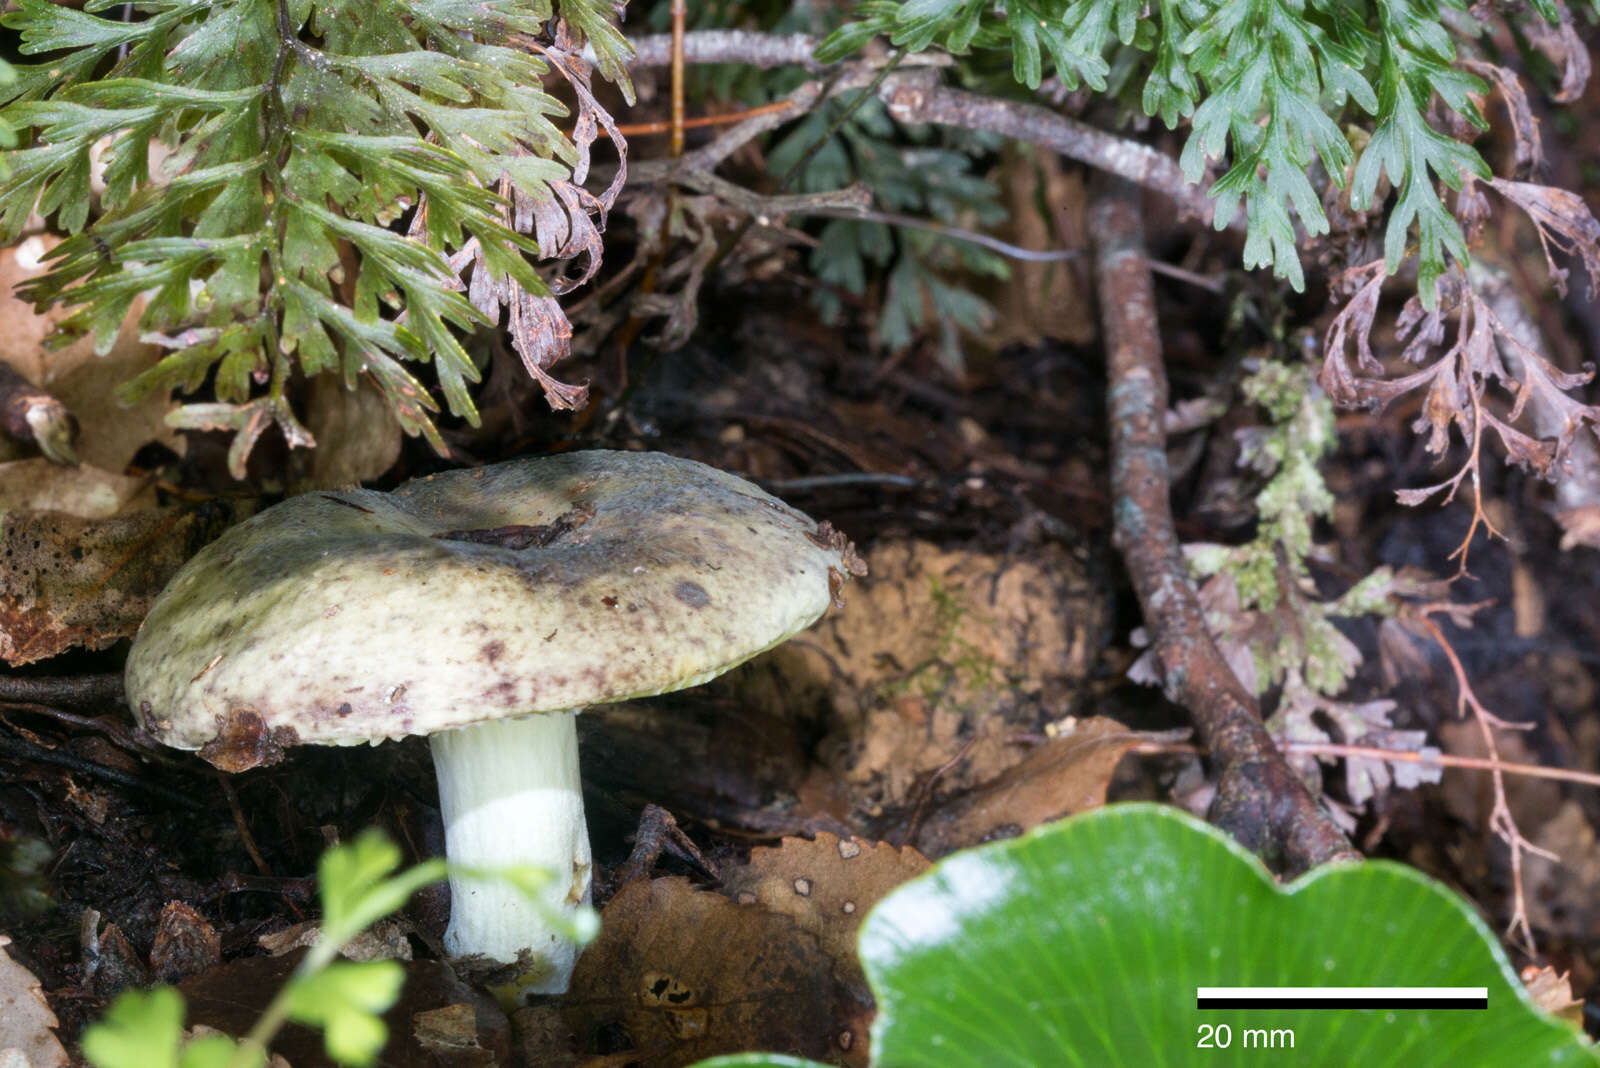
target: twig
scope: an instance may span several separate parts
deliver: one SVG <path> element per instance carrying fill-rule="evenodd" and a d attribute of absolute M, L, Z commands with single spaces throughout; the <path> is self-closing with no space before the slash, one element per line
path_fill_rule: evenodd
<path fill-rule="evenodd" d="M 1600 788 L 1600 774 L 1531 764 L 1503 761 L 1496 758 L 1467 757 L 1435 752 L 1422 752 L 1330 743 L 1288 742 L 1285 746 L 1290 752 L 1351 758 L 1380 760 L 1395 763 L 1413 763 L 1427 766 L 1479 770 L 1560 781 Z"/>
<path fill-rule="evenodd" d="M 686 13 L 686 0 L 672 0 L 671 7 L 672 30 L 671 37 L 671 124 L 670 155 L 675 158 L 682 156 L 684 149 L 684 96 L 685 68 L 684 42 Z"/>
<path fill-rule="evenodd" d="M 1392 763 L 1416 764 L 1430 767 L 1501 772 L 1505 774 L 1574 783 L 1582 786 L 1600 787 L 1600 774 L 1487 758 L 1462 756 L 1431 751 L 1402 750 L 1327 742 L 1300 742 L 1290 741 L 1280 744 L 1285 751 L 1296 754 L 1374 760 Z M 1163 755 L 1180 754 L 1205 755 L 1205 750 L 1191 744 L 1144 741 L 1134 747 L 1133 752 L 1146 755 Z"/>
<path fill-rule="evenodd" d="M 632 849 L 627 859 L 614 873 L 615 886 L 621 887 L 637 879 L 646 878 L 659 860 L 663 852 L 672 854 L 703 876 L 715 881 L 719 879 L 717 868 L 700 850 L 667 810 L 648 802 L 641 811 Z"/>
<path fill-rule="evenodd" d="M 1466 271 L 1466 282 L 1483 298 L 1506 332 L 1496 339 L 1496 348 L 1509 373 L 1519 381 L 1524 380 L 1526 361 L 1551 349 L 1543 331 L 1528 311 L 1516 287 L 1505 273 L 1476 255 Z M 1560 510 L 1600 506 L 1600 444 L 1593 435 L 1580 432 L 1573 435 L 1553 490 Z M 1567 416 L 1551 393 L 1535 389 L 1527 393 L 1526 408 L 1534 434 L 1541 439 L 1556 439 L 1565 431 Z"/>
<path fill-rule="evenodd" d="M 853 464 L 862 471 L 869 471 L 876 466 L 867 455 L 861 452 L 850 443 L 833 436 L 802 420 L 751 413 L 735 413 L 729 412 L 726 418 L 787 433 L 796 438 L 808 439 L 826 448 Z"/>
<path fill-rule="evenodd" d="M 629 176 L 635 186 L 668 180 L 716 197 L 754 217 L 757 224 L 770 225 L 789 214 L 847 219 L 922 230 L 939 236 L 980 245 L 1008 258 L 1028 262 L 1053 262 L 1076 259 L 1085 254 L 1081 249 L 1036 250 L 1021 248 L 993 236 L 901 213 L 870 209 L 871 191 L 861 183 L 839 190 L 783 196 L 764 196 L 712 173 L 675 166 L 671 161 L 647 161 L 635 164 Z M 1223 282 L 1162 261 L 1151 260 L 1152 271 L 1215 293 L 1223 292 Z"/>
<path fill-rule="evenodd" d="M 20 760 L 29 760 L 52 764 L 89 775 L 130 789 L 141 791 L 190 810 L 203 810 L 205 806 L 191 797 L 151 781 L 115 768 L 62 751 L 55 750 L 0 731 L 0 754 L 8 755 Z"/>
<path fill-rule="evenodd" d="M 1213 207 L 1202 188 L 1189 182 L 1173 159 L 1148 146 L 1113 135 L 1039 105 L 1000 99 L 937 85 L 931 73 L 898 79 L 881 94 L 892 117 L 903 123 L 929 123 L 990 132 L 1047 148 L 1074 160 L 1168 196 L 1182 209 L 1209 223 Z"/>
<path fill-rule="evenodd" d="M 838 133 L 851 117 L 883 84 L 896 69 L 905 56 L 905 52 L 897 52 L 890 60 L 877 70 L 862 92 L 843 106 L 825 130 L 820 133 L 778 180 L 777 188 L 780 193 L 786 190 L 828 141 Z M 718 266 L 736 247 L 756 221 L 755 216 L 747 216 L 745 220 L 721 241 L 703 269 L 705 275 L 710 276 Z"/>
<path fill-rule="evenodd" d="M 820 208 L 809 213 L 814 215 L 881 223 L 886 225 L 914 229 L 980 246 L 1012 259 L 1029 262 L 1054 262 L 1078 258 L 1083 254 L 1081 249 L 1032 250 L 1019 247 L 989 235 L 901 213 L 876 211 L 868 209 L 854 210 L 847 208 Z"/>
<path fill-rule="evenodd" d="M 243 846 L 261 875 L 270 878 L 274 875 L 258 848 L 249 828 L 235 790 L 227 774 L 217 771 L 215 775 L 225 797 Z"/>
<path fill-rule="evenodd" d="M 1111 436 L 1114 539 L 1128 567 L 1162 670 L 1166 696 L 1189 710 L 1201 739 L 1211 752 L 1219 787 L 1210 817 L 1271 865 L 1290 874 L 1327 862 L 1359 857 L 1276 747 L 1261 722 L 1255 701 L 1234 676 L 1210 636 L 1173 527 L 1163 421 L 1168 395 L 1137 193 L 1129 184 L 1110 180 L 1093 197 L 1090 214 L 1107 356 Z"/>
<path fill-rule="evenodd" d="M 793 106 L 787 101 L 782 100 L 739 111 L 684 118 L 681 128 L 688 130 L 735 123 L 760 115 L 790 111 Z M 617 125 L 617 130 L 624 136 L 630 138 L 672 132 L 671 120 Z M 602 128 L 598 132 L 599 138 L 610 139 L 609 130 Z"/>
<path fill-rule="evenodd" d="M 790 214 L 811 215 L 837 213 L 844 217 L 857 217 L 870 204 L 871 192 L 866 186 L 859 184 L 840 189 L 803 194 L 763 195 L 712 173 L 695 169 L 673 166 L 669 161 L 647 161 L 634 165 L 638 175 L 630 174 L 630 180 L 636 184 L 670 181 L 694 191 L 714 196 L 768 226 Z"/>
<path fill-rule="evenodd" d="M 713 171 L 729 157 L 755 138 L 807 113 L 831 97 L 866 87 L 879 78 L 880 68 L 876 66 L 858 66 L 834 71 L 830 77 L 814 79 L 801 84 L 783 98 L 789 109 L 757 114 L 725 131 L 712 141 L 689 152 L 682 157 L 683 165 L 698 170 Z"/>
<path fill-rule="evenodd" d="M 851 118 L 867 100 L 877 93 L 888 79 L 899 67 L 906 57 L 905 51 L 897 51 L 889 60 L 881 65 L 859 95 L 847 102 L 829 123 L 826 129 L 809 143 L 804 151 L 785 171 L 778 180 L 778 187 L 780 191 L 788 188 L 832 138 L 841 131 Z"/>
<path fill-rule="evenodd" d="M 809 476 L 777 480 L 763 480 L 759 483 L 768 491 L 778 495 L 810 491 L 818 489 L 851 486 L 890 486 L 898 488 L 914 489 L 924 485 L 924 480 L 901 474 L 866 472 L 853 472 L 828 475 Z"/>
<path fill-rule="evenodd" d="M 101 734 L 118 747 L 138 754 L 144 760 L 158 763 L 168 767 L 181 767 L 182 763 L 176 756 L 176 751 L 157 742 L 128 716 L 116 714 L 92 716 L 74 713 L 50 704 L 6 700 L 0 702 L 0 713 L 17 712 L 47 718 L 59 723 Z"/>
<path fill-rule="evenodd" d="M 683 55 L 686 62 L 698 64 L 733 63 L 764 69 L 786 66 L 798 66 L 815 73 L 825 68 L 814 59 L 815 39 L 805 34 L 774 35 L 755 32 L 711 30 L 684 34 Z M 673 35 L 648 35 L 633 41 L 634 53 L 627 65 L 634 69 L 667 66 L 673 61 Z"/>
<path fill-rule="evenodd" d="M 1079 249 L 1058 249 L 1036 250 L 1023 248 L 986 234 L 899 213 L 824 207 L 813 210 L 810 214 L 828 217 L 850 218 L 921 230 L 955 240 L 977 244 L 1008 258 L 1025 262 L 1056 262 L 1080 258 L 1085 252 Z M 1150 259 L 1149 264 L 1151 271 L 1214 293 L 1223 293 L 1224 285 L 1221 279 L 1208 277 L 1160 260 Z"/>
<path fill-rule="evenodd" d="M 120 672 L 69 677 L 28 677 L 0 676 L 0 700 L 48 705 L 63 704 L 80 707 L 122 702 L 124 695 L 123 677 Z"/>
<path fill-rule="evenodd" d="M 965 760 L 978 739 L 976 732 L 966 741 L 956 753 L 932 772 L 922 785 L 912 814 L 906 825 L 904 833 L 896 846 L 901 848 L 915 841 L 924 813 L 925 806 L 940 778 L 960 763 Z"/>

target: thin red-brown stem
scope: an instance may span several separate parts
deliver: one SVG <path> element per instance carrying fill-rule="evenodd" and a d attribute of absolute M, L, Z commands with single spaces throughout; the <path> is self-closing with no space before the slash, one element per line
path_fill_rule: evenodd
<path fill-rule="evenodd" d="M 695 129 L 736 123 L 760 115 L 791 110 L 794 104 L 786 99 L 739 111 L 684 118 L 681 125 L 683 130 Z M 672 132 L 673 123 L 669 120 L 631 124 L 619 124 L 616 129 L 626 137 L 645 136 Z M 598 135 L 602 138 L 609 138 L 609 132 L 601 128 Z"/>
<path fill-rule="evenodd" d="M 272 878 L 273 873 L 260 851 L 250 831 L 236 793 L 226 774 L 218 772 L 216 778 L 228 804 L 243 846 L 261 875 Z"/>
<path fill-rule="evenodd" d="M 671 13 L 672 21 L 671 82 L 671 132 L 670 155 L 676 158 L 683 154 L 685 141 L 684 132 L 684 43 L 686 12 L 686 0 L 672 0 Z"/>
<path fill-rule="evenodd" d="M 1529 842 L 1521 833 L 1511 813 L 1504 787 L 1504 774 L 1498 767 L 1491 770 L 1493 797 L 1489 827 L 1507 845 L 1512 871 L 1512 913 L 1506 933 L 1520 935 L 1525 949 L 1532 955 L 1537 952 L 1527 912 L 1522 866 L 1525 851 L 1553 861 L 1560 860 L 1556 855 Z M 1440 628 L 1430 617 L 1431 612 L 1448 612 L 1453 605 L 1423 606 L 1413 618 L 1434 640 L 1444 653 L 1451 666 L 1458 688 L 1458 712 L 1463 715 L 1470 709 L 1478 726 L 1487 754 L 1497 764 L 1501 763 L 1493 729 L 1527 729 L 1532 724 L 1518 724 L 1503 719 L 1490 712 L 1478 699 L 1457 654 Z"/>
<path fill-rule="evenodd" d="M 1114 536 L 1132 579 L 1162 672 L 1165 694 L 1188 710 L 1210 755 L 1219 786 L 1209 817 L 1276 869 L 1293 875 L 1326 862 L 1360 857 L 1275 746 L 1263 725 L 1255 701 L 1230 670 L 1211 637 L 1175 531 L 1170 506 L 1164 421 L 1168 400 L 1151 273 L 1145 249 L 1138 190 L 1124 181 L 1103 180 L 1091 204 L 1091 232 L 1096 249 L 1097 279 L 1108 364 Z"/>
<path fill-rule="evenodd" d="M 965 760 L 978 739 L 978 735 L 974 734 L 962 746 L 957 753 L 932 772 L 919 791 L 918 799 L 911 818 L 898 845 L 902 847 L 914 841 L 921 822 L 926 804 L 939 780 L 962 761 Z"/>
<path fill-rule="evenodd" d="M 1469 529 L 1460 545 L 1452 552 L 1450 558 L 1460 557 L 1456 578 L 1467 576 L 1468 555 L 1471 542 L 1480 524 L 1486 529 L 1490 536 L 1504 539 L 1504 535 L 1495 527 L 1483 508 L 1480 468 L 1480 456 L 1482 436 L 1482 406 L 1481 387 L 1470 392 L 1473 412 L 1473 438 L 1469 460 L 1463 471 L 1470 469 L 1473 486 L 1473 514 Z"/>
<path fill-rule="evenodd" d="M 1378 760 L 1393 763 L 1405 763 L 1467 770 L 1496 771 L 1511 775 L 1568 782 L 1600 788 L 1600 774 L 1487 758 L 1391 749 L 1379 747 L 1316 742 L 1284 742 L 1280 747 L 1292 754 Z M 1183 743 L 1141 742 L 1132 751 L 1143 754 L 1201 753 L 1197 747 Z"/>

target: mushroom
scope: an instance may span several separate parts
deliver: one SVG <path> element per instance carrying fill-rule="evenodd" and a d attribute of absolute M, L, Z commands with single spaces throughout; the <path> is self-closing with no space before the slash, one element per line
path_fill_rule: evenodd
<path fill-rule="evenodd" d="M 298 495 L 234 527 L 187 563 L 155 601 L 135 641 L 125 669 L 128 699 L 151 734 L 231 772 L 275 762 L 294 744 L 349 744 L 428 734 L 436 766 L 448 857 L 456 869 L 535 864 L 559 874 L 545 893 L 547 907 L 570 912 L 589 899 L 591 863 L 578 770 L 576 716 L 585 706 L 672 691 L 703 683 L 806 628 L 824 613 L 848 573 L 865 570 L 846 538 L 737 477 L 696 462 L 654 453 L 586 451 L 427 476 L 385 493 L 359 489 Z M 452 912 L 444 944 L 452 954 L 517 964 L 515 986 L 526 992 L 564 992 L 577 951 L 553 930 L 545 912 L 504 881 L 475 879 L 458 870 L 451 875 Z"/>

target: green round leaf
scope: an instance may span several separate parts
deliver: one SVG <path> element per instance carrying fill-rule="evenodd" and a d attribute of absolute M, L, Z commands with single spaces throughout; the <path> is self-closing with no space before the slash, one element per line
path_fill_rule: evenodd
<path fill-rule="evenodd" d="M 1379 861 L 1323 868 L 1280 888 L 1257 860 L 1215 829 L 1168 806 L 1121 805 L 1103 808 L 1016 839 L 952 856 L 884 899 L 862 925 L 860 953 L 880 1006 L 872 1037 L 875 1066 L 1130 1065 L 1261 1063 L 1264 1048 L 1285 1050 L 1291 1032 L 1296 1061 L 1346 1065 L 1593 1065 L 1598 1060 L 1576 1032 L 1534 1009 L 1494 938 L 1462 899 L 1409 867 Z M 1196 1010 L 1197 986 L 1485 986 L 1488 1010 Z"/>
<path fill-rule="evenodd" d="M 1135 1066 L 1295 1063 L 1362 1066 L 1593 1065 L 1600 1061 L 1578 1033 L 1533 1008 L 1496 940 L 1462 899 L 1409 867 L 1378 861 L 1321 869 L 1281 887 L 1256 860 L 1221 832 L 1168 806 L 1132 804 L 1106 807 L 1011 840 L 953 855 L 885 898 L 863 922 L 860 955 L 880 1007 L 873 1029 L 872 1062 L 876 1067 Z M 1488 988 L 1488 1010 L 1196 1010 L 1197 986 L 1479 986 Z M 774 1054 L 746 1054 L 705 1061 L 698 1068 L 821 1068 L 809 1062 Z"/>

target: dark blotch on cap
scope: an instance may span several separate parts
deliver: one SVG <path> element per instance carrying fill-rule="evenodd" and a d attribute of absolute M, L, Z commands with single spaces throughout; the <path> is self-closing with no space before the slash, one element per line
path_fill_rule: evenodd
<path fill-rule="evenodd" d="M 483 646 L 481 652 L 484 658 L 488 663 L 493 664 L 504 654 L 506 647 L 504 642 L 495 640 L 488 643 Z"/>
<path fill-rule="evenodd" d="M 695 582 L 686 580 L 678 583 L 674 588 L 673 592 L 675 597 L 692 607 L 697 609 L 702 608 L 710 604 L 711 600 L 710 596 L 702 586 Z"/>

